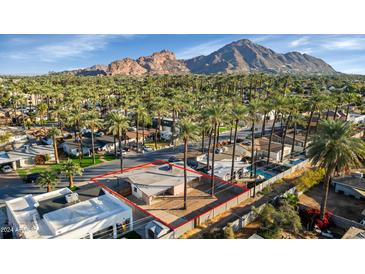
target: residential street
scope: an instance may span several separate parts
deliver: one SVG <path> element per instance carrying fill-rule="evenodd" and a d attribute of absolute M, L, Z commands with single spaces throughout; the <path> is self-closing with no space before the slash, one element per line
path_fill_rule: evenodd
<path fill-rule="evenodd" d="M 0 174 L 0 206 L 6 200 L 26 195 L 27 194 L 39 194 L 45 192 L 45 188 L 44 190 L 33 184 L 27 184 L 22 181 L 22 179 L 14 172 L 10 174 Z M 128 155 L 124 156 L 124 167 L 130 167 L 160 159 L 161 160 L 167 160 L 171 156 L 183 152 L 183 145 L 179 145 L 174 148 L 169 148 L 136 155 Z M 92 177 L 112 171 L 120 169 L 120 160 L 113 160 L 90 167 L 84 169 L 84 175 L 75 177 L 75 181 L 76 185 L 87 183 Z M 238 138 L 244 138 L 251 135 L 251 131 L 247 129 L 241 129 L 238 133 Z M 67 178 L 62 178 L 61 182 L 58 186 L 58 188 L 64 187 L 68 185 Z M 227 140 L 230 134 L 227 132 L 220 135 L 220 140 Z M 198 149 L 201 145 L 200 142 L 190 146 L 191 149 L 195 145 Z"/>

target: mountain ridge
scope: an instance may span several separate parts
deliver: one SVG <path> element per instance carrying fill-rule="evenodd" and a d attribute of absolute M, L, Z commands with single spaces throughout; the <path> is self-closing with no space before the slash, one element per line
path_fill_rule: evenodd
<path fill-rule="evenodd" d="M 177 59 L 175 54 L 171 51 L 165 49 L 148 56 L 142 56 L 136 59 L 126 58 L 116 60 L 107 65 L 95 65 L 88 68 L 75 70 L 66 72 L 76 75 L 85 76 L 93 76 L 100 75 L 104 76 L 123 75 L 133 75 L 138 76 L 172 74 L 176 75 L 194 73 L 192 74 L 237 73 L 244 73 L 263 72 L 268 73 L 321 74 L 325 75 L 338 74 L 331 66 L 321 59 L 307 54 L 294 51 L 282 54 L 276 52 L 271 49 L 252 42 L 248 39 L 242 39 L 230 43 L 215 51 L 207 55 L 202 55 L 185 60 L 181 59 Z"/>

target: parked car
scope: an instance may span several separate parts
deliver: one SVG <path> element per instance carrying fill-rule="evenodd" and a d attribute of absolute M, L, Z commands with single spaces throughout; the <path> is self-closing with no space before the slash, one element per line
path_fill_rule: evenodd
<path fill-rule="evenodd" d="M 170 156 L 168 160 L 168 162 L 173 163 L 173 162 L 177 162 L 180 160 L 175 156 Z"/>
<path fill-rule="evenodd" d="M 3 173 L 9 173 L 13 171 L 13 169 L 8 165 L 6 165 L 2 167 L 1 170 Z"/>
<path fill-rule="evenodd" d="M 215 154 L 219 154 L 224 152 L 224 149 L 222 148 L 216 148 L 215 150 Z"/>
<path fill-rule="evenodd" d="M 28 174 L 25 179 L 25 183 L 35 183 L 36 179 L 40 176 L 40 173 L 30 173 L 32 174 Z"/>
<path fill-rule="evenodd" d="M 126 155 L 127 153 L 123 148 L 122 151 L 122 155 Z M 120 150 L 117 150 L 117 155 L 120 155 Z"/>
<path fill-rule="evenodd" d="M 149 152 L 154 150 L 150 147 L 145 147 L 147 146 L 143 147 L 143 149 L 145 152 Z"/>

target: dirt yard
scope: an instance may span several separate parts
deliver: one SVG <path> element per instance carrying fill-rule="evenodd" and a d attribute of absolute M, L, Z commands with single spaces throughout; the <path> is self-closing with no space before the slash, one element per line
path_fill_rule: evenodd
<path fill-rule="evenodd" d="M 330 187 L 327 207 L 329 211 L 336 215 L 342 216 L 342 217 L 356 221 L 360 221 L 363 217 L 361 214 L 365 207 L 365 200 L 358 200 L 354 198 L 346 196 L 340 193 L 335 193 L 334 188 Z M 319 208 L 321 200 L 322 194 L 322 184 L 318 184 L 320 185 L 315 186 L 300 196 L 300 203 L 301 203 L 314 208 Z"/>
<path fill-rule="evenodd" d="M 216 189 L 215 197 L 211 197 L 209 193 L 210 186 L 205 184 L 192 188 L 188 188 L 187 210 L 182 209 L 183 203 L 183 196 L 173 197 L 167 196 L 166 198 L 162 198 L 150 205 L 143 204 L 132 196 L 127 196 L 130 200 L 157 217 L 170 224 L 176 226 L 199 215 L 209 209 L 224 202 L 238 194 L 238 193 L 234 191 L 230 185 L 227 185 L 220 189 Z"/>

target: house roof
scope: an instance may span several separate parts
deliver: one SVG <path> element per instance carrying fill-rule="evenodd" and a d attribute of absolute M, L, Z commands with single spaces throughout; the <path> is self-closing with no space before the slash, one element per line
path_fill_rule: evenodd
<path fill-rule="evenodd" d="M 352 176 L 345 176 L 343 177 L 337 177 L 333 178 L 333 183 L 339 184 L 353 188 L 356 190 L 360 190 L 360 195 L 362 190 L 363 193 L 365 190 L 365 179 L 363 178 L 356 177 Z"/>
<path fill-rule="evenodd" d="M 264 137 L 260 137 L 262 138 L 257 138 L 254 140 L 255 144 L 255 151 L 256 149 L 259 151 L 267 151 L 268 149 L 269 143 L 269 139 L 268 139 Z M 275 142 L 271 142 L 270 152 L 277 152 L 281 151 L 282 145 L 279 143 Z M 247 149 L 245 150 L 251 151 L 251 145 L 241 145 Z"/>
<path fill-rule="evenodd" d="M 0 153 L 0 164 L 4 164 L 23 159 L 25 159 L 39 155 L 49 155 L 54 153 L 54 151 L 53 146 L 49 145 L 38 145 L 34 146 L 23 146 L 22 148 L 11 151 L 5 152 Z"/>
<path fill-rule="evenodd" d="M 138 130 L 138 138 L 141 138 L 150 136 L 155 133 L 156 129 L 145 129 L 143 133 L 143 130 Z M 127 139 L 136 139 L 137 137 L 137 131 L 129 131 L 126 133 Z"/>
<path fill-rule="evenodd" d="M 101 221 L 121 212 L 130 211 L 130 207 L 125 204 L 115 197 L 110 194 L 106 193 L 102 195 L 83 200 L 75 204 L 67 204 L 64 199 L 66 195 L 73 193 L 67 188 L 63 188 L 54 191 L 38 195 L 28 195 L 5 202 L 7 207 L 13 216 L 14 220 L 27 238 L 51 238 L 69 232 L 73 231 L 81 227 L 92 223 Z M 42 213 L 42 209 L 46 209 L 46 211 Z"/>
<path fill-rule="evenodd" d="M 114 144 L 114 137 L 112 136 L 111 136 L 106 135 L 98 137 L 96 135 L 94 139 L 94 144 L 95 148 L 99 148 L 104 146 Z M 91 148 L 92 146 L 92 139 L 87 137 L 83 137 L 82 140 L 83 147 L 86 147 Z M 73 139 L 71 140 L 67 140 L 63 143 L 68 144 L 66 145 L 73 148 L 77 148 L 79 147 L 79 143 Z"/>
<path fill-rule="evenodd" d="M 231 160 L 222 160 L 220 161 L 215 161 L 214 164 L 214 175 L 218 177 L 223 178 L 225 175 L 230 174 L 231 170 L 232 164 Z M 251 165 L 247 164 L 246 164 L 240 161 L 235 161 L 234 170 L 235 171 L 239 170 L 243 168 L 246 168 Z"/>
<path fill-rule="evenodd" d="M 166 164 L 167 165 L 155 166 L 153 165 L 148 167 L 132 170 L 120 175 L 120 177 L 128 180 L 141 191 L 148 196 L 156 195 L 167 190 L 172 187 L 180 185 L 184 183 L 184 173 L 182 169 L 175 167 L 170 168 L 170 165 Z M 188 171 L 187 172 L 187 180 L 191 181 L 197 178 L 201 177 L 201 175 Z"/>

